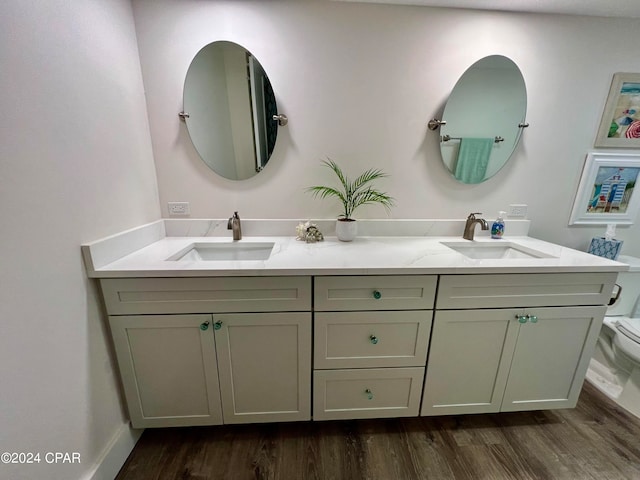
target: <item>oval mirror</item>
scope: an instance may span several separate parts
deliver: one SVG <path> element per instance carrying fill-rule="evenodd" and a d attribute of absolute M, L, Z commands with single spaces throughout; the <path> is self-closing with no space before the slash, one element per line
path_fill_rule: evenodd
<path fill-rule="evenodd" d="M 275 145 L 279 123 L 276 101 L 270 82 L 263 68 L 254 56 L 240 45 L 226 41 L 217 41 L 203 47 L 196 55 L 190 65 L 186 76 L 184 88 L 184 111 L 180 116 L 185 120 L 191 141 L 202 159 L 214 172 L 228 179 L 241 180 L 249 178 L 261 171 L 269 160 Z"/>
<path fill-rule="evenodd" d="M 440 148 L 443 162 L 454 177 L 462 183 L 473 184 L 484 182 L 493 176 L 507 163 L 519 141 L 524 125 L 526 110 L 526 88 L 522 74 L 516 64 L 508 58 L 500 55 L 492 55 L 484 58 L 473 64 L 462 76 L 456 84 L 446 104 L 442 120 L 447 122 L 440 127 Z"/>

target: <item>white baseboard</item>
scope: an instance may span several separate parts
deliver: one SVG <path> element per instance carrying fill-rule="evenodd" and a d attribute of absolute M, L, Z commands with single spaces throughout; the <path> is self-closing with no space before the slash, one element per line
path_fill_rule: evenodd
<path fill-rule="evenodd" d="M 121 469 L 145 429 L 132 429 L 129 424 L 124 424 L 114 436 L 93 468 L 83 478 L 83 480 L 113 480 Z"/>

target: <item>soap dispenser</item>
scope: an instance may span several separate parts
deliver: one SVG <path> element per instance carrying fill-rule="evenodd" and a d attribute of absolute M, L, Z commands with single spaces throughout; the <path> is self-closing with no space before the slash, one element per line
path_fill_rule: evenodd
<path fill-rule="evenodd" d="M 506 211 L 499 211 L 498 216 L 492 225 L 491 230 L 491 238 L 496 239 L 501 239 L 504 234 L 505 226 L 503 217 L 506 215 Z"/>

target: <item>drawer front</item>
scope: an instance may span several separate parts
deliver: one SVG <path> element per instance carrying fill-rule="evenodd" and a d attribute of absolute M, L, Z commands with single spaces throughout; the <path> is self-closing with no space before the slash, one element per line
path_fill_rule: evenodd
<path fill-rule="evenodd" d="M 228 277 L 226 278 L 165 278 L 125 279 L 102 279 L 101 284 L 108 313 L 112 315 L 166 313 L 266 312 L 273 311 L 309 311 L 311 307 L 311 277 Z"/>
<path fill-rule="evenodd" d="M 506 274 L 484 275 L 441 275 L 436 305 L 437 309 L 491 308 L 512 307 L 601 305 L 608 304 L 617 273 L 567 273 L 545 274 Z"/>
<path fill-rule="evenodd" d="M 314 307 L 315 311 L 346 311 L 369 310 L 406 310 L 433 309 L 437 280 L 437 276 L 420 275 L 410 276 L 326 276 L 316 277 L 314 291 L 315 296 Z"/>
<path fill-rule="evenodd" d="M 320 369 L 382 367 L 425 366 L 432 319 L 432 310 L 416 311 L 356 312 L 320 312 L 315 314 L 314 333 L 314 368 Z"/>
<path fill-rule="evenodd" d="M 417 416 L 419 407 L 424 371 L 422 366 L 412 368 L 396 368 L 345 370 L 314 370 L 314 420 L 398 417 Z"/>

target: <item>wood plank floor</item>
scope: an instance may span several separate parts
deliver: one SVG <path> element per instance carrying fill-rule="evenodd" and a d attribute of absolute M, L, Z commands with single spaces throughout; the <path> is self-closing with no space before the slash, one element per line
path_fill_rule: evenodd
<path fill-rule="evenodd" d="M 147 429 L 118 475 L 117 480 L 180 479 L 242 480 L 246 479 L 293 480 L 357 480 L 361 479 L 382 480 L 462 479 L 479 480 L 526 479 L 555 480 L 613 479 L 640 480 L 640 420 L 619 408 L 586 382 L 576 409 L 499 414 L 347 421 L 158 429 Z"/>

